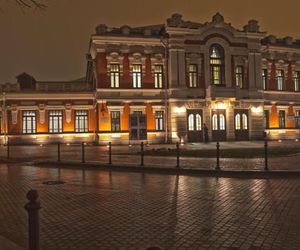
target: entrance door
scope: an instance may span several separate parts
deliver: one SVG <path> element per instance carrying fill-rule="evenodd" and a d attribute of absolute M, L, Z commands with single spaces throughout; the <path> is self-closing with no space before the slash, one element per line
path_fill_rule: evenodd
<path fill-rule="evenodd" d="M 134 113 L 130 115 L 130 120 L 129 139 L 132 140 L 147 140 L 147 122 L 146 115 L 141 112 L 134 112 Z"/>
<path fill-rule="evenodd" d="M 212 110 L 212 140 L 215 141 L 226 141 L 226 110 L 224 109 L 219 109 L 217 110 Z"/>
<path fill-rule="evenodd" d="M 203 115 L 202 110 L 187 110 L 187 119 L 188 137 L 188 141 L 191 142 L 202 142 L 203 140 L 203 125 L 202 121 Z"/>
<path fill-rule="evenodd" d="M 235 136 L 236 140 L 249 140 L 249 129 L 248 114 L 248 110 L 238 109 L 236 109 L 234 115 L 234 116 Z"/>

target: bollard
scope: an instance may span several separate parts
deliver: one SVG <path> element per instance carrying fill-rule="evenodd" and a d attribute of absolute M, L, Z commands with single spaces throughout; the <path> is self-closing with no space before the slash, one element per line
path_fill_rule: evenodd
<path fill-rule="evenodd" d="M 81 163 L 85 163 L 85 146 L 84 142 L 81 143 L 82 147 L 81 146 L 82 150 L 82 158 Z"/>
<path fill-rule="evenodd" d="M 179 142 L 176 142 L 176 149 L 177 163 L 177 168 L 181 167 L 180 166 L 180 153 Z"/>
<path fill-rule="evenodd" d="M 10 158 L 10 144 L 8 139 L 7 141 L 7 145 L 6 143 L 7 149 L 7 160 L 11 159 Z"/>
<path fill-rule="evenodd" d="M 144 142 L 141 142 L 141 166 L 144 166 Z"/>
<path fill-rule="evenodd" d="M 38 192 L 35 190 L 30 190 L 27 194 L 27 198 L 29 201 L 24 207 L 26 211 L 27 209 L 28 215 L 28 222 L 29 250 L 39 250 L 39 215 L 40 203 L 38 200 Z"/>
<path fill-rule="evenodd" d="M 216 170 L 220 170 L 220 144 L 218 141 L 216 144 Z"/>
<path fill-rule="evenodd" d="M 109 165 L 113 164 L 112 163 L 112 146 L 110 141 L 109 143 Z"/>
<path fill-rule="evenodd" d="M 269 141 L 265 140 L 264 147 L 264 153 L 265 163 L 264 170 L 267 171 L 269 170 L 268 165 L 268 142 Z"/>
<path fill-rule="evenodd" d="M 57 157 L 58 155 L 57 161 L 60 162 L 61 160 L 61 154 L 60 150 L 61 146 L 60 148 L 61 145 L 60 142 L 58 142 L 57 147 Z"/>

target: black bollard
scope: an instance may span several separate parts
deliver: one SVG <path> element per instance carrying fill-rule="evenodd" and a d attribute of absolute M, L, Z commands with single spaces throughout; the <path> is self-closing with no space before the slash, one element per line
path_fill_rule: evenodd
<path fill-rule="evenodd" d="M 178 141 L 176 144 L 176 153 L 177 161 L 177 165 L 176 165 L 178 169 L 180 166 L 180 150 L 179 146 L 180 148 L 179 143 Z"/>
<path fill-rule="evenodd" d="M 29 250 L 39 250 L 39 209 L 41 208 L 40 203 L 38 200 L 38 192 L 35 190 L 30 190 L 27 194 L 27 199 L 30 201 L 23 207 L 27 210 L 28 214 L 28 220 L 29 246 Z"/>
<path fill-rule="evenodd" d="M 81 145 L 82 145 L 81 149 L 82 147 L 82 158 L 81 162 L 84 163 L 85 163 L 85 145 L 83 141 Z"/>
<path fill-rule="evenodd" d="M 57 158 L 58 156 L 57 161 L 60 162 L 61 160 L 61 154 L 60 150 L 61 146 L 60 142 L 58 142 L 57 147 Z"/>
<path fill-rule="evenodd" d="M 144 166 L 144 142 L 141 142 L 141 166 Z"/>
<path fill-rule="evenodd" d="M 112 146 L 110 141 L 108 147 L 109 145 L 109 165 L 113 164 L 112 163 Z"/>
<path fill-rule="evenodd" d="M 218 141 L 216 144 L 216 170 L 220 170 L 220 144 Z"/>
<path fill-rule="evenodd" d="M 264 170 L 267 171 L 269 170 L 268 165 L 268 142 L 269 141 L 265 140 L 264 145 L 264 153 L 265 163 Z"/>

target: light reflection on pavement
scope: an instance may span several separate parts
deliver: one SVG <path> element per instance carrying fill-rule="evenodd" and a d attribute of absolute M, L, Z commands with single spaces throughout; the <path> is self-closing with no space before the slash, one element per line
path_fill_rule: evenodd
<path fill-rule="evenodd" d="M 0 167 L 0 235 L 9 239 L 22 247 L 26 247 L 26 236 L 27 216 L 23 206 L 26 201 L 26 192 L 32 188 L 39 190 L 42 205 L 41 214 L 41 249 L 53 250 L 64 249 L 144 249 L 150 246 L 159 246 L 163 249 L 215 249 L 221 247 L 235 249 L 300 249 L 300 179 L 237 179 L 132 173 L 126 173 L 91 170 L 47 168 L 14 165 L 8 166 L 3 163 Z M 66 184 L 58 185 L 43 185 L 44 181 L 63 180 Z"/>

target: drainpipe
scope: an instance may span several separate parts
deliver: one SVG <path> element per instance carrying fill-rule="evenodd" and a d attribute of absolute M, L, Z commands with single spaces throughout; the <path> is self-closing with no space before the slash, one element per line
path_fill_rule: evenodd
<path fill-rule="evenodd" d="M 95 59 L 92 59 L 92 69 L 94 76 L 94 80 L 93 84 L 94 90 L 93 88 L 94 94 L 94 98 L 93 102 L 95 118 L 94 127 L 94 141 L 97 146 L 99 142 L 98 137 L 99 123 L 98 118 L 99 120 L 98 111 L 97 93 L 97 82 L 98 84 L 97 78 L 96 67 L 96 63 Z"/>
<path fill-rule="evenodd" d="M 168 139 L 168 117 L 169 119 L 168 110 L 168 52 L 169 44 L 167 39 L 165 39 L 161 38 L 161 42 L 164 47 L 165 53 L 164 64 L 165 69 L 164 76 L 164 97 L 165 115 L 165 143 L 167 144 L 169 140 Z"/>

